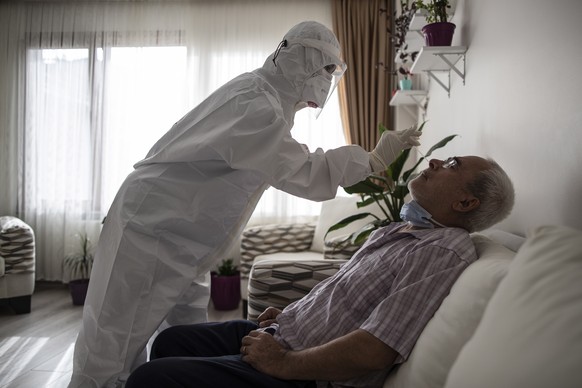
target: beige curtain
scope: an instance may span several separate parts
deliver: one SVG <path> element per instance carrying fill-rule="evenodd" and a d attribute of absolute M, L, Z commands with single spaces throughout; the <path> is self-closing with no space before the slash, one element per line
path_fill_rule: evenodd
<path fill-rule="evenodd" d="M 348 144 L 358 144 L 368 150 L 372 150 L 379 139 L 378 125 L 381 123 L 390 128 L 391 122 L 389 105 L 390 95 L 390 77 L 392 49 L 388 33 L 390 18 L 393 13 L 393 5 L 391 0 L 332 0 L 333 27 L 342 48 L 343 57 L 349 67 L 338 87 L 342 120 Z"/>

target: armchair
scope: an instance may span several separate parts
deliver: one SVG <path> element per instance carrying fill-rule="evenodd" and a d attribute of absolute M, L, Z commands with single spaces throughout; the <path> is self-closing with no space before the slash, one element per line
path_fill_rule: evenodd
<path fill-rule="evenodd" d="M 31 227 L 18 218 L 9 216 L 0 217 L 0 299 L 5 299 L 17 314 L 31 313 L 31 296 L 34 290 L 35 280 L 35 244 L 34 233 Z"/>

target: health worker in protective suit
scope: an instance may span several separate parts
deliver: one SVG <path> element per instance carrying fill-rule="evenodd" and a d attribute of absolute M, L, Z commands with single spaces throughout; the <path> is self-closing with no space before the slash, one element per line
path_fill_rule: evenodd
<path fill-rule="evenodd" d="M 346 146 L 324 152 L 319 148 L 313 153 L 292 138 L 291 133 L 295 112 L 305 107 L 323 108 L 328 96 L 347 67 L 340 57 L 339 43 L 331 30 L 316 22 L 303 22 L 293 27 L 262 67 L 237 77 L 217 90 L 175 124 L 154 146 L 123 183 L 107 215 L 96 251 L 89 289 L 84 309 L 82 326 L 75 346 L 73 376 L 69 387 L 107 387 L 121 386 L 151 337 L 160 327 L 206 321 L 209 296 L 209 272 L 241 233 L 264 190 L 270 186 L 304 198 L 320 201 L 335 197 L 338 186 L 348 186 L 363 180 L 374 171 L 383 171 L 402 149 L 417 145 L 419 133 L 414 128 L 399 132 L 385 132 L 375 149 L 369 153 L 359 146 Z"/>

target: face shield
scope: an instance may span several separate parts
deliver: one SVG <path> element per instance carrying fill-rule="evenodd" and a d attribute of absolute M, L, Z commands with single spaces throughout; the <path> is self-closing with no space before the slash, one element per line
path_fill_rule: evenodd
<path fill-rule="evenodd" d="M 330 64 L 319 70 L 306 80 L 304 86 L 302 96 L 302 100 L 310 107 L 314 109 L 316 118 L 318 117 L 337 86 L 345 70 L 345 63 L 342 67 L 335 64 Z"/>
<path fill-rule="evenodd" d="M 315 39 L 304 38 L 302 39 L 286 39 L 286 46 L 291 46 L 295 44 L 305 47 L 305 63 L 313 64 L 312 72 L 304 82 L 303 90 L 301 94 L 302 101 L 308 106 L 315 109 L 315 116 L 318 117 L 348 67 L 340 58 L 340 49 L 330 43 Z"/>

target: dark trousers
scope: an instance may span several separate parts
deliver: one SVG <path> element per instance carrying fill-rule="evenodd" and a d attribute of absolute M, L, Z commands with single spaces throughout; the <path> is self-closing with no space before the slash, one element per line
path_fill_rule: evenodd
<path fill-rule="evenodd" d="M 169 388 L 173 387 L 244 388 L 282 388 L 315 387 L 314 381 L 292 381 L 276 379 L 258 371 L 242 360 L 240 353 L 241 341 L 250 331 L 255 330 L 258 326 L 250 321 L 242 320 L 228 322 L 178 326 L 167 329 L 160 333 L 154 342 L 151 354 L 151 361 L 142 365 L 132 373 L 126 384 L 126 388 Z"/>

